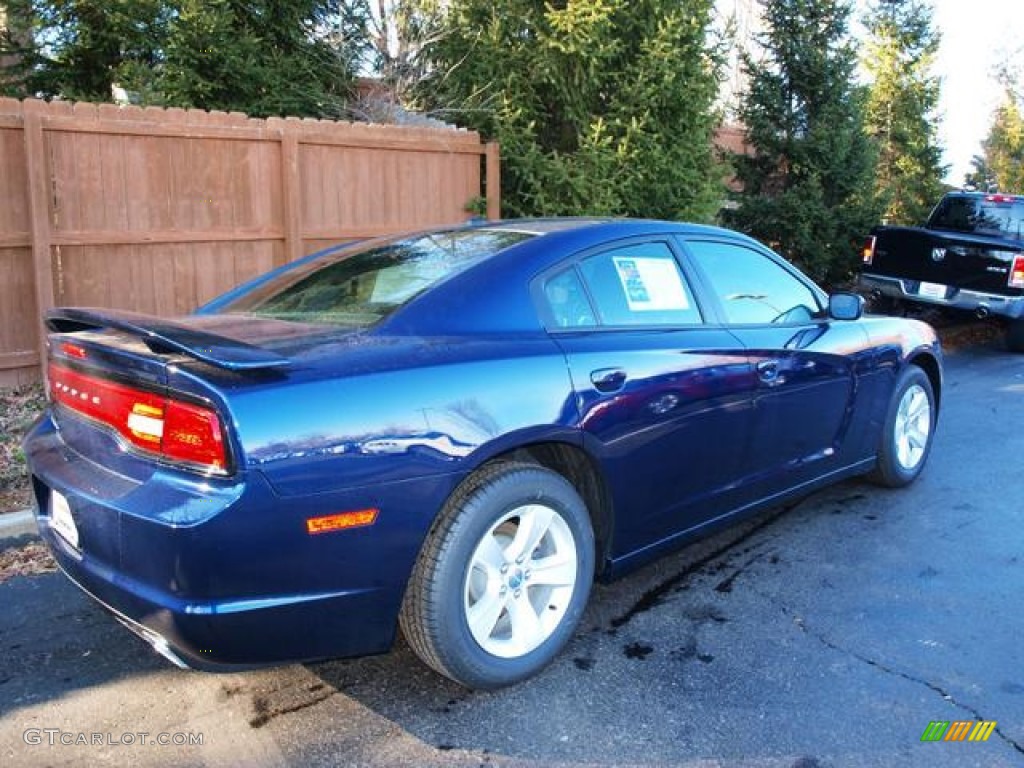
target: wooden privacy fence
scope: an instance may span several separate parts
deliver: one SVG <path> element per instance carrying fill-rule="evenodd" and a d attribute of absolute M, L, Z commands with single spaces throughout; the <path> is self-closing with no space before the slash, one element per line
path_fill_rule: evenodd
<path fill-rule="evenodd" d="M 42 310 L 59 305 L 105 306 L 161 315 L 183 314 L 248 278 L 335 242 L 466 220 L 466 203 L 485 195 L 489 218 L 499 217 L 499 164 L 497 144 L 484 144 L 476 133 L 460 130 L 343 123 L 304 119 L 251 119 L 242 114 L 0 99 L 0 386 L 37 377 L 40 359 Z"/>

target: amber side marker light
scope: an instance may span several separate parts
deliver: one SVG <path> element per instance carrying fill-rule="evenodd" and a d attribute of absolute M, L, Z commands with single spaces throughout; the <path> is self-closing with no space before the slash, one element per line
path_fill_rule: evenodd
<path fill-rule="evenodd" d="M 310 535 L 353 528 L 369 526 L 374 524 L 380 510 L 375 508 L 361 510 L 310 518 L 306 520 L 307 531 Z"/>

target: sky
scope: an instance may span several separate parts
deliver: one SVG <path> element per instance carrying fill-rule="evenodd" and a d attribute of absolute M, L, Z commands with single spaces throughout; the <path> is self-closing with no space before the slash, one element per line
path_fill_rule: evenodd
<path fill-rule="evenodd" d="M 1003 92 L 995 77 L 995 68 L 1000 61 L 1013 61 L 1024 80 L 1024 0 L 931 0 L 934 8 L 933 28 L 941 34 L 942 38 L 934 72 L 943 80 L 940 110 L 940 141 L 945 150 L 944 162 L 950 165 L 946 178 L 947 183 L 959 186 L 970 169 L 972 156 L 981 153 L 981 143 L 987 135 L 994 111 L 1001 103 Z"/>

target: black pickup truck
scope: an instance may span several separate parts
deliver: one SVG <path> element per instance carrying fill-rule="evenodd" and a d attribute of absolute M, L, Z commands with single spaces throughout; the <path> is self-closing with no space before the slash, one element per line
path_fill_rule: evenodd
<path fill-rule="evenodd" d="M 944 196 L 932 212 L 923 228 L 879 226 L 872 231 L 865 244 L 859 284 L 861 289 L 877 299 L 924 304 L 972 312 L 979 317 L 997 316 L 1007 319 L 1007 346 L 1015 352 L 1024 352 L 1024 196 L 970 192 L 953 192 Z"/>

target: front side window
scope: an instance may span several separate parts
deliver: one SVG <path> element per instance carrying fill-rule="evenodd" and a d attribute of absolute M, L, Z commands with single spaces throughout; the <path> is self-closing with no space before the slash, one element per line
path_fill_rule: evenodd
<path fill-rule="evenodd" d="M 781 324 L 807 322 L 820 314 L 822 308 L 815 294 L 791 273 L 765 255 L 742 245 L 712 241 L 689 241 L 687 245 L 696 263 L 705 275 L 725 314 L 726 321 L 731 324 Z"/>
<path fill-rule="evenodd" d="M 701 322 L 701 316 L 672 251 L 664 241 L 630 245 L 601 253 L 583 260 L 580 264 L 580 270 L 594 304 L 601 324 L 607 326 L 668 326 L 697 324 Z"/>

